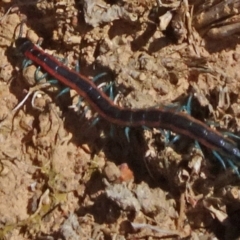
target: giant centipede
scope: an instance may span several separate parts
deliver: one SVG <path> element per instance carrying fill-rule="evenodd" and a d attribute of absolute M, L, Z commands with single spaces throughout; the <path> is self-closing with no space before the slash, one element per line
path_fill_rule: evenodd
<path fill-rule="evenodd" d="M 52 56 L 46 53 L 41 49 L 26 38 L 18 38 L 16 41 L 16 46 L 22 54 L 66 86 L 75 90 L 80 96 L 85 98 L 96 112 L 103 118 L 111 123 L 125 127 L 135 127 L 144 126 L 152 128 L 162 128 L 191 138 L 199 142 L 208 148 L 230 155 L 240 158 L 240 152 L 235 143 L 229 139 L 224 137 L 221 133 L 211 128 L 204 123 L 183 112 L 178 112 L 168 108 L 157 108 L 135 109 L 121 107 L 117 105 L 87 77 L 75 71 L 70 69 Z"/>

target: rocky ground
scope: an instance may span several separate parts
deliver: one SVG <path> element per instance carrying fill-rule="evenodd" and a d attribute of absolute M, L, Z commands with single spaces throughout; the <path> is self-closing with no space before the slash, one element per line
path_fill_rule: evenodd
<path fill-rule="evenodd" d="M 82 101 L 78 107 L 79 97 L 73 88 L 67 93 L 58 95 L 63 88 L 62 84 L 46 86 L 46 81 L 53 78 L 44 75 L 40 81 L 35 81 L 44 73 L 34 65 L 23 66 L 24 59 L 14 44 L 22 25 L 21 37 L 26 37 L 36 44 L 40 44 L 44 51 L 63 62 L 70 68 L 75 69 L 78 61 L 80 66 L 80 73 L 91 79 L 104 73 L 97 83 L 101 86 L 113 86 L 114 101 L 118 106 L 134 108 L 172 108 L 176 111 L 183 111 L 191 95 L 191 115 L 230 137 L 239 135 L 240 127 L 240 83 L 240 14 L 240 2 L 236 0 L 188 1 L 162 0 L 80 0 L 46 1 L 2 0 L 0 4 L 0 53 L 1 57 L 0 76 L 0 239 L 67 239 L 121 240 L 128 239 L 236 239 L 240 236 L 239 225 L 240 196 L 239 179 L 233 168 L 226 165 L 226 170 L 214 156 L 211 149 L 198 145 L 192 140 L 182 136 L 174 142 L 176 135 L 163 129 L 131 128 L 128 135 L 122 127 L 112 126 L 102 118 L 97 124 L 92 124 L 98 113 L 88 110 L 88 102 Z M 223 156 L 223 161 L 233 163 L 232 156 Z"/>

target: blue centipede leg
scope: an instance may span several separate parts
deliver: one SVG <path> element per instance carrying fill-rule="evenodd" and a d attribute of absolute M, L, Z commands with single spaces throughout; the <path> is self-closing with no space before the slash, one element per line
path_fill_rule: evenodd
<path fill-rule="evenodd" d="M 88 106 L 87 107 L 86 106 L 84 110 L 81 114 L 80 119 L 81 121 L 85 116 L 88 110 L 89 112 L 90 108 Z"/>
<path fill-rule="evenodd" d="M 36 70 L 34 76 L 35 74 L 35 78 L 37 82 L 41 81 L 41 80 L 46 78 L 48 74 L 46 73 L 45 73 L 40 76 L 39 73 L 41 69 L 39 66 Z"/>
<path fill-rule="evenodd" d="M 88 131 L 93 127 L 100 121 L 100 117 L 96 117 L 96 118 L 92 120 L 92 121 L 86 129 L 86 131 Z M 83 116 L 84 116 L 84 115 L 83 114 Z"/>
<path fill-rule="evenodd" d="M 130 142 L 129 131 L 130 133 L 130 128 L 129 127 L 125 127 L 124 131 L 125 133 L 126 139 L 127 137 L 128 142 Z"/>
<path fill-rule="evenodd" d="M 238 175 L 239 178 L 240 176 L 240 174 L 238 170 L 238 167 L 234 164 L 233 163 L 230 159 L 226 159 L 226 160 L 228 164 L 233 170 L 234 173 Z"/>
<path fill-rule="evenodd" d="M 55 97 L 57 98 L 64 94 L 69 92 L 70 90 L 70 88 L 68 87 L 66 88 L 65 88 Z"/>
<path fill-rule="evenodd" d="M 195 141 L 195 148 L 200 151 L 201 151 L 202 156 L 203 156 L 203 152 L 201 147 L 198 141 L 196 139 Z"/>
<path fill-rule="evenodd" d="M 103 88 L 103 92 L 105 92 L 105 93 L 109 91 L 109 97 L 113 102 L 114 98 L 113 89 L 113 84 L 115 84 L 111 82 L 111 83 L 106 86 Z"/>
<path fill-rule="evenodd" d="M 96 117 L 92 122 L 91 121 L 90 128 L 94 126 L 100 121 L 100 117 Z"/>
<path fill-rule="evenodd" d="M 59 83 L 59 81 L 55 79 L 51 79 L 51 80 L 46 81 L 52 85 L 55 85 Z"/>
<path fill-rule="evenodd" d="M 68 63 L 68 59 L 66 58 L 59 58 L 60 62 L 61 62 L 65 65 L 69 64 Z"/>
<path fill-rule="evenodd" d="M 83 99 L 84 98 L 79 96 L 78 101 L 76 105 L 78 109 L 79 109 L 82 103 Z"/>
<path fill-rule="evenodd" d="M 113 102 L 114 98 L 113 89 L 113 84 L 114 84 L 112 81 L 111 83 L 106 86 L 105 86 L 102 88 L 103 92 L 107 93 L 109 90 L 109 97 Z M 100 78 L 108 74 L 104 72 L 105 73 L 98 74 L 98 75 L 94 77 L 92 81 L 95 82 Z"/>
<path fill-rule="evenodd" d="M 189 96 L 191 97 L 189 97 L 186 105 L 181 108 L 181 110 L 185 110 L 190 116 L 191 114 L 191 109 L 192 95 Z"/>
<path fill-rule="evenodd" d="M 195 141 L 195 147 L 201 151 L 202 152 L 201 146 L 200 145 L 198 141 L 196 139 Z"/>
<path fill-rule="evenodd" d="M 95 77 L 94 76 L 92 81 L 95 82 L 96 81 L 102 77 L 107 75 L 107 73 L 103 72 L 105 73 L 101 73 L 97 75 Z"/>
<path fill-rule="evenodd" d="M 189 115 L 191 115 L 191 107 L 192 99 L 192 95 L 190 95 L 190 97 L 188 99 L 186 107 L 186 110 Z"/>
<path fill-rule="evenodd" d="M 171 138 L 171 132 L 169 131 L 161 131 L 164 136 L 165 140 L 165 144 L 168 145 L 172 145 L 176 142 L 182 137 L 179 135 L 174 136 L 173 139 L 169 139 Z"/>
<path fill-rule="evenodd" d="M 192 95 L 190 95 L 190 97 L 188 99 L 186 106 L 183 106 L 181 110 L 185 110 L 190 116 L 191 114 L 191 109 Z M 181 137 L 181 135 L 176 135 L 170 142 L 170 144 L 172 144 L 179 140 Z M 201 149 L 200 146 L 196 140 L 195 143 L 195 144 L 198 149 Z"/>
<path fill-rule="evenodd" d="M 103 88 L 103 90 L 106 94 L 107 91 L 109 91 L 109 98 L 112 100 L 114 100 L 113 87 L 113 83 L 111 82 L 110 84 Z M 101 73 L 95 76 L 92 80 L 94 82 L 95 82 L 102 77 L 107 75 L 108 74 L 104 72 L 102 73 Z"/>
<path fill-rule="evenodd" d="M 92 81 L 94 82 L 101 78 L 102 77 L 107 75 L 107 73 L 103 72 L 105 73 L 101 73 L 97 75 L 94 77 L 93 77 Z M 75 71 L 79 73 L 80 71 L 80 66 L 79 61 L 76 61 L 75 67 Z"/>
<path fill-rule="evenodd" d="M 160 128 L 160 132 L 161 131 L 165 138 L 165 144 L 168 145 L 168 144 L 171 145 L 178 141 L 181 137 L 181 135 L 177 135 L 173 137 L 174 138 L 170 140 L 171 135 L 170 131 L 162 131 Z M 190 115 L 191 115 L 191 107 L 192 95 L 189 96 L 191 97 L 189 97 L 186 105 L 180 108 L 180 110 L 184 110 L 185 111 Z M 198 148 L 200 148 L 199 143 L 197 147 Z"/>
<path fill-rule="evenodd" d="M 85 132 L 87 132 L 93 127 L 100 121 L 100 117 L 97 117 L 93 120 L 92 121 L 87 127 L 85 130 Z"/>
<path fill-rule="evenodd" d="M 217 160 L 219 160 L 219 161 L 223 167 L 225 170 L 226 168 L 226 166 L 223 159 L 216 151 L 212 151 Z"/>
<path fill-rule="evenodd" d="M 79 73 L 80 73 L 80 65 L 78 60 L 77 59 L 75 66 L 75 71 Z"/>
<path fill-rule="evenodd" d="M 113 83 L 108 84 L 110 85 L 109 92 L 109 98 L 113 101 L 114 100 L 113 87 Z"/>
<path fill-rule="evenodd" d="M 178 141 L 181 137 L 180 135 L 175 135 L 177 136 L 174 136 L 172 140 L 171 139 L 170 144 L 173 144 Z"/>
<path fill-rule="evenodd" d="M 34 64 L 33 63 L 32 61 L 28 59 L 24 59 L 22 65 L 23 70 L 24 69 L 30 65 Z"/>
<path fill-rule="evenodd" d="M 240 136 L 234 134 L 229 132 L 223 132 L 223 135 L 225 135 L 229 137 L 234 138 L 238 140 L 240 140 Z"/>
<path fill-rule="evenodd" d="M 165 131 L 161 129 L 159 129 L 161 133 L 164 137 L 165 146 L 169 144 L 170 140 L 170 134 L 171 136 L 170 131 Z"/>

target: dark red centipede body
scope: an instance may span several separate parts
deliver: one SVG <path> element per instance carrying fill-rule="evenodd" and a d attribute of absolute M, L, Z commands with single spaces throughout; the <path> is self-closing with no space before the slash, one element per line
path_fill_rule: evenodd
<path fill-rule="evenodd" d="M 212 129 L 205 124 L 187 114 L 180 112 L 176 112 L 170 109 L 155 108 L 141 109 L 129 109 L 120 107 L 114 104 L 112 100 L 91 81 L 87 77 L 69 69 L 56 59 L 43 51 L 26 38 L 20 38 L 16 40 L 16 47 L 28 58 L 66 86 L 76 90 L 79 95 L 85 98 L 97 113 L 103 118 L 110 122 L 121 126 L 132 127 L 144 126 L 156 128 L 163 128 L 189 137 L 198 141 L 202 144 L 211 149 L 221 151 L 234 156 L 240 159 L 240 150 L 236 147 L 235 143 L 226 138 L 218 132 Z"/>

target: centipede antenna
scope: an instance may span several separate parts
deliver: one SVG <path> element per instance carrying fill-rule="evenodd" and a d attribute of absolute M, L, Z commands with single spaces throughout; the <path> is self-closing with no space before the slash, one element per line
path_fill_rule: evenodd
<path fill-rule="evenodd" d="M 129 127 L 125 127 L 124 132 L 125 132 L 125 136 L 126 136 L 128 142 L 130 142 L 129 131 L 130 133 L 130 128 Z"/>
<path fill-rule="evenodd" d="M 30 88 L 27 94 L 24 98 L 12 111 L 13 112 L 15 112 L 19 110 L 24 104 L 31 94 L 37 91 L 39 91 L 39 89 L 45 88 L 50 86 L 50 84 L 49 83 L 45 83 L 43 84 L 34 86 L 33 88 Z"/>
<path fill-rule="evenodd" d="M 22 20 L 16 27 L 14 32 L 14 36 L 11 42 L 12 42 L 12 46 L 11 44 L 12 47 L 16 39 L 21 38 L 23 34 L 23 25 L 26 21 L 26 19 Z M 16 33 L 19 26 L 19 33 L 17 37 L 16 38 Z"/>
<path fill-rule="evenodd" d="M 15 112 L 18 111 L 24 104 L 29 97 L 32 93 L 33 92 L 29 91 L 22 101 L 11 111 Z"/>
<path fill-rule="evenodd" d="M 21 38 L 23 34 L 23 24 L 27 21 L 24 20 L 23 19 L 19 25 L 21 27 L 19 29 L 19 33 L 18 38 Z"/>
<path fill-rule="evenodd" d="M 10 7 L 7 11 L 0 19 L 0 21 L 3 21 L 4 17 L 5 19 L 6 17 L 11 11 L 15 6 L 16 5 L 14 5 Z"/>
<path fill-rule="evenodd" d="M 223 159 L 216 151 L 212 151 L 217 160 L 221 163 L 222 167 L 226 170 L 226 166 Z"/>

